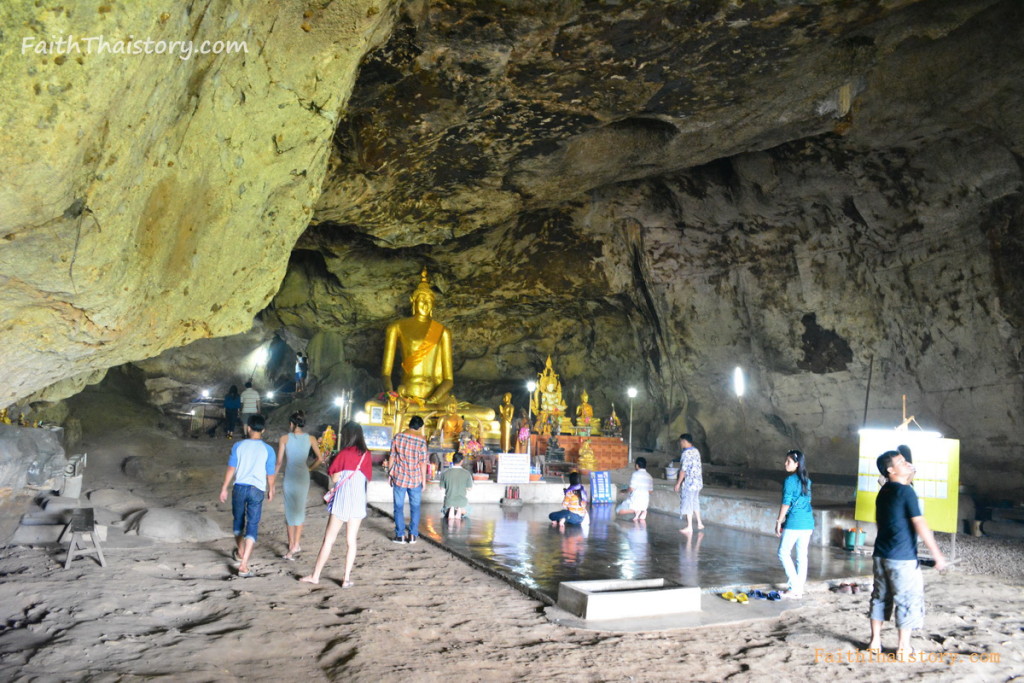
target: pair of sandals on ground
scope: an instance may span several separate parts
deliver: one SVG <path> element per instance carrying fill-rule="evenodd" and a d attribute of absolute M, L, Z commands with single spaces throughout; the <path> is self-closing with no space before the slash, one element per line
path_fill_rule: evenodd
<path fill-rule="evenodd" d="M 796 594 L 791 591 L 764 591 L 757 589 L 751 591 L 735 593 L 730 591 L 719 594 L 723 599 L 741 604 L 749 604 L 751 598 L 752 599 L 775 601 L 783 599 L 799 599 L 803 597 L 802 594 Z"/>

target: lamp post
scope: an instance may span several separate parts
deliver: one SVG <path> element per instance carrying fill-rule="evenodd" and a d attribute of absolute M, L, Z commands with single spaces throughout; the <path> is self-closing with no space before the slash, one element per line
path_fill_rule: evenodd
<path fill-rule="evenodd" d="M 637 394 L 637 389 L 634 387 L 628 387 L 627 394 L 630 402 L 629 417 L 628 448 L 628 463 L 632 464 L 633 462 L 631 446 L 632 436 L 633 414 L 633 401 Z"/>
<path fill-rule="evenodd" d="M 338 429 L 339 436 L 341 430 L 344 419 L 344 408 L 345 400 L 341 396 L 335 398 L 334 403 L 339 409 L 339 431 Z"/>
<path fill-rule="evenodd" d="M 529 393 L 528 398 L 528 422 L 527 426 L 531 435 L 532 433 L 532 403 L 533 393 L 537 387 L 537 383 L 531 379 L 526 385 Z M 527 447 L 527 453 L 528 457 L 531 456 L 531 445 L 532 437 L 528 436 Z"/>

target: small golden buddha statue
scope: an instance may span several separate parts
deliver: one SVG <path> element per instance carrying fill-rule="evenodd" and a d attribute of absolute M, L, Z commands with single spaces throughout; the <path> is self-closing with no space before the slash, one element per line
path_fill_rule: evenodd
<path fill-rule="evenodd" d="M 586 439 L 580 444 L 578 458 L 578 466 L 580 470 L 585 470 L 592 471 L 596 470 L 596 461 L 592 445 L 590 439 Z"/>
<path fill-rule="evenodd" d="M 506 453 L 512 452 L 513 442 L 513 430 L 512 425 L 515 409 L 511 402 L 512 394 L 508 392 L 504 394 L 502 402 L 498 409 L 498 414 L 500 426 L 500 442 L 501 452 Z"/>
<path fill-rule="evenodd" d="M 11 420 L 8 413 L 8 408 L 4 407 L 6 408 L 0 409 L 0 424 L 12 424 Z"/>
<path fill-rule="evenodd" d="M 438 420 L 435 432 L 441 433 L 441 441 L 445 446 L 454 447 L 458 443 L 459 437 L 464 428 L 464 419 L 457 413 L 458 401 L 451 395 L 446 404 L 446 411 Z"/>
<path fill-rule="evenodd" d="M 413 316 L 390 323 L 386 329 L 381 371 L 381 378 L 386 392 L 398 395 L 393 401 L 401 408 L 387 407 L 404 421 L 415 415 L 423 416 L 445 404 L 454 385 L 453 372 L 452 335 L 449 329 L 432 318 L 436 296 L 430 286 L 426 268 L 421 271 L 420 281 L 410 297 Z M 459 414 L 490 422 L 495 418 L 493 409 L 460 401 L 456 406 Z M 401 355 L 401 380 L 396 390 L 393 385 L 392 372 L 399 351 Z M 368 401 L 366 407 L 386 405 L 378 401 Z"/>
<path fill-rule="evenodd" d="M 585 389 L 581 394 L 581 404 L 577 407 L 575 412 L 576 416 L 575 425 L 577 434 L 588 434 L 600 435 L 600 419 L 595 419 L 593 406 L 588 402 L 589 398 L 588 394 Z"/>
<path fill-rule="evenodd" d="M 544 371 L 538 374 L 537 387 L 531 399 L 531 406 L 537 417 L 535 424 L 535 431 L 542 434 L 552 433 L 550 423 L 558 422 L 559 432 L 568 432 L 572 427 L 572 422 L 565 414 L 567 406 L 562 398 L 562 388 L 557 373 L 553 371 L 551 357 L 548 356 Z"/>

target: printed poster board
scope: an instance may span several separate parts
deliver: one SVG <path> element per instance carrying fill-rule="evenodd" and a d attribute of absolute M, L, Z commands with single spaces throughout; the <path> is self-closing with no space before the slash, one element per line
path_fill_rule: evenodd
<path fill-rule="evenodd" d="M 858 521 L 875 522 L 875 503 L 880 487 L 879 480 L 880 474 L 876 464 L 878 456 L 903 444 L 910 447 L 916 472 L 912 484 L 918 496 L 921 511 L 932 530 L 953 533 L 957 532 L 960 440 L 943 438 L 932 432 L 865 429 L 860 431 L 860 440 L 855 517 Z"/>
<path fill-rule="evenodd" d="M 615 503 L 615 497 L 611 483 L 610 475 L 610 471 L 593 471 L 590 473 L 591 503 Z"/>
<path fill-rule="evenodd" d="M 367 447 L 371 451 L 381 451 L 390 452 L 392 437 L 392 427 L 380 425 L 363 425 L 363 429 L 364 437 Z"/>
<path fill-rule="evenodd" d="M 525 484 L 530 482 L 530 455 L 526 453 L 502 453 L 498 455 L 498 465 L 497 484 Z"/>

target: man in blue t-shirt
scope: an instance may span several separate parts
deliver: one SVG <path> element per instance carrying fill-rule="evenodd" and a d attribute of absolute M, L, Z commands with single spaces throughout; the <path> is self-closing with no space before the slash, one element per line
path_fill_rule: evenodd
<path fill-rule="evenodd" d="M 251 415 L 245 427 L 247 439 L 237 442 L 233 445 L 219 499 L 222 504 L 227 500 L 229 485 L 234 477 L 232 496 L 233 530 L 236 542 L 235 559 L 239 560 L 238 576 L 244 578 L 252 576 L 249 562 L 257 537 L 265 491 L 269 500 L 273 499 L 276 462 L 276 455 L 273 448 L 261 439 L 266 420 L 260 415 Z"/>
<path fill-rule="evenodd" d="M 898 451 L 888 451 L 877 458 L 877 467 L 887 481 L 876 498 L 876 521 L 878 529 L 873 552 L 874 582 L 869 611 L 871 637 L 867 650 L 881 650 L 881 625 L 891 617 L 894 606 L 898 633 L 897 653 L 901 659 L 912 655 L 910 640 L 912 629 L 923 627 L 924 605 L 923 577 L 918 563 L 916 538 L 920 537 L 934 558 L 936 570 L 942 571 L 947 565 L 919 508 L 916 493 L 908 483 L 913 474 L 913 468 Z"/>

